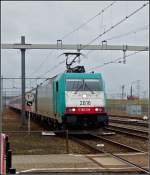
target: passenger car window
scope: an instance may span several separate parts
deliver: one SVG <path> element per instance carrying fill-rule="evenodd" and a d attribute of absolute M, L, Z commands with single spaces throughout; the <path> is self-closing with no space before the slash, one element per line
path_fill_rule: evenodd
<path fill-rule="evenodd" d="M 56 83 L 56 92 L 58 92 L 58 80 Z"/>

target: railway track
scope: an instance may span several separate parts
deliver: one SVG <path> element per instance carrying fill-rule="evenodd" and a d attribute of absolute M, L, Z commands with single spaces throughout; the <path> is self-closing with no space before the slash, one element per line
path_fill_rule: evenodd
<path fill-rule="evenodd" d="M 89 134 L 94 138 L 99 139 L 103 141 L 104 142 L 106 142 L 119 148 L 122 147 L 122 148 L 127 150 L 129 152 L 144 152 L 136 148 L 134 148 L 125 144 L 123 144 L 119 142 L 111 140 L 112 139 L 105 138 L 105 136 L 99 136 L 95 134 Z"/>
<path fill-rule="evenodd" d="M 148 169 L 142 167 L 136 164 L 121 157 L 107 150 L 105 150 L 101 148 L 94 146 L 91 144 L 87 142 L 86 143 L 82 137 L 80 139 L 79 134 L 76 138 L 76 136 L 69 136 L 70 139 L 89 149 L 94 151 L 94 153 L 103 153 L 116 159 L 123 162 L 124 163 L 130 166 L 135 167 L 141 172 L 149 173 Z M 121 144 L 117 142 L 115 142 L 111 140 L 104 138 L 100 136 L 98 136 L 94 134 L 89 134 L 87 135 L 91 137 L 92 140 L 93 138 L 97 140 L 98 139 L 117 145 L 127 149 L 133 152 L 133 151 L 136 152 L 141 152 L 141 151 L 128 146 L 123 144 Z"/>
<path fill-rule="evenodd" d="M 143 117 L 141 116 L 134 116 L 122 115 L 112 114 L 108 113 L 109 116 L 112 117 L 122 118 L 129 119 L 135 119 L 143 121 Z"/>
<path fill-rule="evenodd" d="M 125 127 L 118 126 L 113 124 L 110 124 L 106 127 L 104 128 L 107 129 L 107 130 L 121 133 L 136 137 L 140 138 L 141 139 L 148 139 L 148 132 L 143 130 L 136 129 Z"/>
<path fill-rule="evenodd" d="M 130 125 L 134 125 L 139 126 L 148 127 L 148 122 L 137 119 L 125 118 L 114 117 L 110 117 L 109 120 L 111 123 L 118 123 Z"/>
<path fill-rule="evenodd" d="M 113 140 L 109 138 L 109 139 L 104 136 L 96 135 L 98 134 L 93 131 L 93 132 L 85 134 L 72 134 L 70 133 L 68 137 L 69 139 L 79 143 L 80 144 L 82 144 L 82 146 L 89 147 L 87 148 L 94 152 L 91 153 L 96 153 L 100 152 L 98 145 L 102 145 L 101 150 L 108 151 L 114 153 L 122 152 L 126 153 L 129 152 L 133 152 L 137 153 L 140 152 L 144 152 L 141 150 L 130 146 Z M 58 136 L 62 136 L 66 137 L 66 135 L 62 133 L 59 133 Z"/>
<path fill-rule="evenodd" d="M 105 138 L 101 136 L 99 136 L 95 134 L 89 134 L 85 136 L 79 135 L 77 136 L 73 135 L 75 136 L 69 136 L 69 140 L 70 139 L 76 142 L 77 142 L 83 146 L 87 147 L 89 149 L 94 151 L 94 153 L 103 153 L 103 151 L 108 151 L 114 153 L 118 153 L 120 149 L 120 152 L 144 152 L 136 148 L 134 148 L 130 146 L 117 142 L 110 139 Z M 102 145 L 102 146 L 99 150 L 98 145 Z"/>

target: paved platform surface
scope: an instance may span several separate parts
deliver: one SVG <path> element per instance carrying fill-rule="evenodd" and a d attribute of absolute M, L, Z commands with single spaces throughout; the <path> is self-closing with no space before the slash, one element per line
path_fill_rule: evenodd
<path fill-rule="evenodd" d="M 105 174 L 104 172 L 102 173 L 98 172 L 96 173 L 88 172 L 90 173 L 87 172 L 83 172 L 85 173 L 81 172 L 71 173 L 67 172 L 69 173 L 65 173 L 59 172 L 61 173 L 55 172 L 41 173 L 36 173 L 38 172 L 34 173 L 33 172 L 31 173 L 19 173 L 19 175 L 116 175 L 116 174 L 112 173 L 107 174 L 109 173 L 106 172 Z M 117 173 L 117 174 L 118 175 L 124 175 L 122 174 L 126 175 L 130 175 L 126 173 Z M 134 173 L 130 174 L 132 175 Z"/>
<path fill-rule="evenodd" d="M 94 173 L 90 172 L 89 173 L 87 172 L 83 172 L 85 173 L 81 172 L 71 173 L 67 172 L 69 173 L 65 173 L 59 172 L 61 173 L 55 172 L 41 173 L 36 173 L 38 172 L 34 173 L 33 172 L 31 173 L 19 173 L 19 175 L 106 175 L 104 174 L 108 175 L 108 173 L 99 173 L 101 172 Z M 109 175 L 116 175 L 113 173 L 109 173 Z M 125 173 L 121 173 L 120 175 L 124 174 Z M 118 172 L 117 175 L 119 175 Z M 125 175 L 127 175 L 126 172 Z"/>
<path fill-rule="evenodd" d="M 64 154 L 53 154 L 49 155 L 14 155 L 12 159 L 13 168 L 16 168 L 17 172 L 27 173 L 34 172 L 46 172 L 44 173 L 51 172 L 101 172 L 124 172 L 128 169 L 131 171 L 136 171 L 138 170 L 134 167 L 130 166 L 120 160 L 114 158 L 104 154 L 88 155 L 65 154 Z M 141 154 L 127 154 L 119 155 L 128 158 L 133 159 L 134 155 L 138 160 L 138 156 L 143 158 L 144 159 L 145 159 L 144 165 L 143 163 L 142 166 L 147 167 L 148 163 L 148 158 L 146 158 L 147 154 L 139 153 Z"/>
<path fill-rule="evenodd" d="M 19 156 L 21 155 L 15 156 L 14 155 L 12 160 L 13 164 L 13 168 L 14 167 L 19 171 L 27 170 L 32 169 L 53 169 L 59 169 L 63 170 L 71 168 L 84 168 L 88 167 L 92 168 L 96 168 L 99 166 L 84 156 L 82 155 L 60 154 L 52 154 L 50 155 L 25 155 Z"/>

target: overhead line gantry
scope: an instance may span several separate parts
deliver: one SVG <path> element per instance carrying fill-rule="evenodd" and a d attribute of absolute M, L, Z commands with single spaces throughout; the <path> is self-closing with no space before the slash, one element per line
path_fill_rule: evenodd
<path fill-rule="evenodd" d="M 1 44 L 1 48 L 4 49 L 54 49 L 71 50 L 103 50 L 110 50 L 133 51 L 147 51 L 149 50 L 148 46 L 138 46 L 122 45 L 111 45 L 103 44 L 103 41 L 101 45 L 90 45 L 74 44 L 63 44 L 58 42 L 57 44 Z"/>

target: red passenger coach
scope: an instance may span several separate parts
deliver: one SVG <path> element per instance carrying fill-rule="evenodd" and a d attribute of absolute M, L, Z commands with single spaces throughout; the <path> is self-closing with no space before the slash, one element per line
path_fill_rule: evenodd
<path fill-rule="evenodd" d="M 19 97 L 14 97 L 9 103 L 9 105 L 10 107 L 19 111 L 21 111 L 22 107 L 21 102 L 21 96 L 17 96 Z M 25 107 L 25 111 L 30 111 L 31 110 L 31 106 L 30 108 L 26 103 Z"/>

